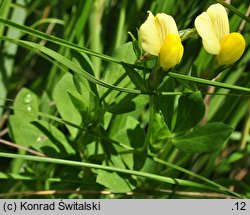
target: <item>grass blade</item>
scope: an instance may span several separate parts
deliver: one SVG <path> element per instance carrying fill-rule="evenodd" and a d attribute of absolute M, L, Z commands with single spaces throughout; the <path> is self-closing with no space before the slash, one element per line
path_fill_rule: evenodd
<path fill-rule="evenodd" d="M 67 160 L 52 158 L 42 157 L 27 155 L 21 155 L 17 154 L 7 153 L 0 152 L 0 157 L 10 158 L 17 159 L 27 160 L 39 162 L 43 162 L 50 163 L 66 165 L 82 167 L 98 169 L 120 173 L 127 174 L 150 179 L 163 182 L 165 183 L 177 185 L 202 189 L 209 190 L 218 191 L 218 190 L 212 187 L 195 182 L 190 181 L 181 179 L 167 177 L 149 173 L 145 172 L 138 171 L 114 167 L 101 165 L 97 164 L 82 162 Z M 238 195 L 237 195 L 237 197 L 242 197 Z"/>

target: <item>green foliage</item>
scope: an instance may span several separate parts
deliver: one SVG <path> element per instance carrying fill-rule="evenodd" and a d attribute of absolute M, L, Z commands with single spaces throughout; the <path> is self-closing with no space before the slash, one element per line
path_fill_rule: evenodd
<path fill-rule="evenodd" d="M 224 142 L 228 139 L 232 132 L 232 128 L 225 124 L 221 123 L 217 122 L 219 123 L 209 123 L 203 126 L 198 127 L 193 129 L 191 132 L 184 135 L 175 137 L 172 139 L 172 143 L 181 150 L 191 153 L 196 153 L 211 152 L 220 148 Z"/>
<path fill-rule="evenodd" d="M 152 129 L 150 137 L 150 142 L 151 150 L 153 151 L 162 149 L 166 144 L 168 139 L 171 135 L 171 134 L 167 126 L 166 126 L 162 117 L 159 113 L 154 113 L 154 114 L 151 124 L 152 122 Z"/>
<path fill-rule="evenodd" d="M 36 197 L 31 192 L 45 190 L 56 190 L 55 194 L 45 196 L 48 198 L 128 198 L 127 193 L 132 192 L 131 198 L 206 198 L 207 193 L 216 198 L 250 198 L 249 178 L 243 174 L 249 167 L 250 139 L 249 135 L 250 123 L 250 108 L 249 98 L 250 88 L 249 61 L 250 55 L 249 18 L 244 15 L 248 7 L 249 1 L 237 1 L 230 5 L 218 0 L 230 10 L 229 17 L 232 31 L 240 30 L 246 41 L 247 47 L 241 59 L 232 66 L 218 68 L 215 72 L 213 56 L 204 50 L 193 24 L 195 17 L 215 1 L 208 1 L 204 4 L 197 0 L 188 2 L 168 0 L 142 1 L 104 1 L 100 0 L 72 1 L 43 1 L 3 0 L 0 4 L 0 159 L 0 197 L 25 198 L 25 190 L 31 193 L 28 197 Z M 164 12 L 173 16 L 177 23 L 184 46 L 184 56 L 180 64 L 160 77 L 156 87 L 150 89 L 149 78 L 161 70 L 157 67 L 157 57 L 144 54 L 138 36 L 138 29 L 145 19 L 148 9 L 154 13 Z M 103 190 L 111 191 L 114 195 L 103 195 Z M 212 74 L 221 74 L 211 81 Z M 173 190 L 172 194 L 163 190 Z"/>
<path fill-rule="evenodd" d="M 74 102 L 72 98 L 78 99 L 78 101 L 81 101 L 81 98 L 75 87 L 73 80 L 73 78 L 71 74 L 66 73 L 57 84 L 54 89 L 53 94 L 53 99 L 55 102 L 58 111 L 63 120 L 69 121 L 77 125 L 80 125 L 82 121 L 80 113 L 78 111 L 77 107 Z M 70 132 L 72 136 L 76 136 L 77 132 L 77 129 L 70 126 L 68 126 L 69 132 Z M 83 109 L 83 104 L 81 104 L 81 105 Z"/>
<path fill-rule="evenodd" d="M 197 125 L 202 119 L 205 113 L 205 105 L 204 105 L 202 96 L 200 92 L 195 92 L 189 95 L 180 97 L 178 103 L 177 113 L 177 117 L 174 129 L 174 132 L 183 132 L 187 131 Z"/>
<path fill-rule="evenodd" d="M 39 104 L 37 96 L 29 90 L 24 88 L 19 93 L 16 98 L 14 102 L 14 106 L 15 114 L 9 117 L 10 131 L 11 135 L 17 144 L 23 146 L 32 148 L 40 152 L 42 152 L 51 156 L 69 156 L 75 153 L 74 149 L 71 146 L 62 132 L 56 127 L 52 124 L 48 122 L 39 119 L 35 113 L 39 111 Z"/>

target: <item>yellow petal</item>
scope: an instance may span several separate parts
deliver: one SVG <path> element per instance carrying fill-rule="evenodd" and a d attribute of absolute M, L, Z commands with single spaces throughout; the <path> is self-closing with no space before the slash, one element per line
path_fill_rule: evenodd
<path fill-rule="evenodd" d="M 152 13 L 149 10 L 148 14 L 149 13 L 147 20 L 142 24 L 139 30 L 140 37 L 143 50 L 150 54 L 158 56 L 159 52 L 160 52 L 161 44 L 160 39 L 158 33 L 158 29 L 156 25 L 156 20 Z"/>
<path fill-rule="evenodd" d="M 226 11 L 224 7 L 220 4 L 213 4 L 208 8 L 207 13 L 209 16 L 211 20 L 214 27 L 214 30 L 219 42 L 221 42 L 222 41 L 224 37 L 228 35 L 230 31 L 229 30 L 229 25 L 228 16 Z"/>
<path fill-rule="evenodd" d="M 168 69 L 173 67 L 180 62 L 183 55 L 183 53 L 184 49 L 182 43 L 181 45 L 181 40 L 178 34 L 169 34 L 166 38 L 161 48 L 159 57 L 159 61 L 160 67 L 161 67 L 165 70 L 169 70 Z"/>
<path fill-rule="evenodd" d="M 237 61 L 241 57 L 244 52 L 246 45 L 245 41 L 242 35 L 238 33 L 231 33 L 224 38 L 221 43 L 221 51 L 217 58 L 218 62 L 218 65 L 222 65 L 231 64 Z"/>
<path fill-rule="evenodd" d="M 164 42 L 166 38 L 169 34 L 178 34 L 178 30 L 174 19 L 173 18 L 173 17 L 163 13 L 158 13 L 155 17 L 157 30 L 161 45 L 163 45 Z"/>
<path fill-rule="evenodd" d="M 203 45 L 207 52 L 211 54 L 218 55 L 220 52 L 220 43 L 216 35 L 216 33 L 212 22 L 209 16 L 206 12 L 203 12 L 202 14 L 198 16 L 195 20 L 195 26 L 198 33 L 202 39 L 202 41 Z"/>

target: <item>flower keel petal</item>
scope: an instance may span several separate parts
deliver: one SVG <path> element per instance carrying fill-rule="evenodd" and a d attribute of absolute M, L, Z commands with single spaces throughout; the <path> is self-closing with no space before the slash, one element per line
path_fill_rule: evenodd
<path fill-rule="evenodd" d="M 231 64 L 235 62 L 240 59 L 240 58 L 244 52 L 246 45 L 245 41 L 242 35 L 238 33 L 231 33 L 224 38 L 221 43 L 221 51 L 217 58 L 218 62 L 218 65 L 224 65 Z"/>
<path fill-rule="evenodd" d="M 168 69 L 173 67 L 180 62 L 183 55 L 183 53 L 184 49 L 180 38 L 178 34 L 169 34 L 165 40 L 161 48 L 159 57 L 159 61 L 160 67 L 161 67 L 165 70 L 169 70 Z"/>

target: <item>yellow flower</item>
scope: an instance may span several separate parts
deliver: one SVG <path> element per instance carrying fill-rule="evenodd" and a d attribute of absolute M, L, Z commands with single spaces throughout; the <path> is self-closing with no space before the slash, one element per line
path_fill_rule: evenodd
<path fill-rule="evenodd" d="M 139 30 L 139 35 L 141 42 L 142 48 L 148 53 L 159 57 L 159 66 L 166 70 L 173 67 L 180 62 L 183 54 L 183 48 L 176 24 L 172 16 L 163 13 L 159 13 L 155 16 L 149 11 L 149 15 L 147 19 L 141 26 Z"/>
<path fill-rule="evenodd" d="M 224 7 L 220 4 L 213 4 L 208 8 L 206 12 L 204 12 L 195 19 L 195 26 L 199 35 L 200 35 L 202 39 L 203 45 L 207 52 L 214 55 L 217 55 L 217 62 L 219 66 L 227 64 L 231 64 L 237 61 L 242 55 L 245 49 L 246 44 L 244 39 L 242 35 L 238 33 L 230 33 L 229 29 L 229 25 L 228 16 L 226 11 Z"/>

